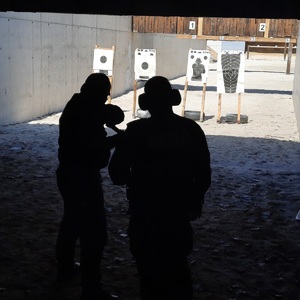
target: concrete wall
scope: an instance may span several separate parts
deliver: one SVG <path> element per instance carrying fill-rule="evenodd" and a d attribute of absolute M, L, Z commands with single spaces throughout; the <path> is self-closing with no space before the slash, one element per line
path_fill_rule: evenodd
<path fill-rule="evenodd" d="M 300 30 L 299 30 L 297 42 L 297 47 L 296 60 L 294 73 L 293 92 L 293 100 L 295 111 L 296 116 L 297 120 L 299 134 L 300 132 L 300 50 L 299 52 L 300 46 Z"/>
<path fill-rule="evenodd" d="M 172 78 L 184 75 L 186 71 L 188 48 L 205 49 L 205 41 L 183 39 L 179 40 L 173 35 L 131 33 L 132 18 L 128 16 L 78 15 L 67 14 L 33 13 L 0 12 L 0 125 L 11 124 L 26 121 L 55 112 L 61 111 L 74 92 L 78 92 L 86 77 L 92 72 L 93 52 L 96 44 L 105 48 L 115 47 L 113 82 L 113 89 L 112 98 L 133 89 L 134 51 L 137 48 L 155 48 L 157 52 L 157 74 Z"/>
<path fill-rule="evenodd" d="M 128 47 L 131 39 L 131 17 L 91 16 L 64 14 L 26 13 L 11 13 L 0 13 L 0 108 L 0 124 L 15 123 L 25 121 L 44 115 L 61 110 L 67 100 L 73 93 L 78 91 L 85 78 L 92 72 L 93 49 L 97 43 L 102 47 L 110 47 L 119 43 L 124 43 L 124 51 L 117 53 L 117 61 L 130 61 L 131 53 Z M 127 64 L 119 66 L 120 71 L 124 75 L 131 66 Z M 116 92 L 121 92 L 122 88 L 116 79 Z"/>

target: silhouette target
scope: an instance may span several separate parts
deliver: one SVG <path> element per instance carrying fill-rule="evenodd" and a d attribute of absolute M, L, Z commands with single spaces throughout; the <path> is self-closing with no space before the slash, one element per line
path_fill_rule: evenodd
<path fill-rule="evenodd" d="M 205 50 L 198 50 L 190 49 L 188 55 L 187 73 L 186 74 L 187 79 L 191 81 L 199 81 L 203 83 L 206 83 L 208 75 L 209 64 L 210 56 L 209 51 Z"/>
<path fill-rule="evenodd" d="M 225 93 L 236 93 L 240 66 L 241 58 L 240 59 L 240 54 L 232 54 L 226 53 L 221 55 L 221 63 L 223 76 L 225 91 Z"/>

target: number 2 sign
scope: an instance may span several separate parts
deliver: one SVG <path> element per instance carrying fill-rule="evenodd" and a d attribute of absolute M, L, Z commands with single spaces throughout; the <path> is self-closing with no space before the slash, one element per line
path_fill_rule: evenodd
<path fill-rule="evenodd" d="M 259 31 L 261 32 L 265 32 L 266 30 L 266 23 L 260 23 L 259 26 Z"/>

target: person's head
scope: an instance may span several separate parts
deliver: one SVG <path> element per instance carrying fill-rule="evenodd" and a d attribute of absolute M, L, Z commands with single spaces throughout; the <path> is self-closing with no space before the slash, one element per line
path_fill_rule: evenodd
<path fill-rule="evenodd" d="M 101 73 L 91 73 L 87 78 L 85 82 L 81 87 L 80 92 L 88 97 L 92 100 L 99 101 L 104 104 L 106 102 L 107 98 L 110 93 L 111 86 L 109 78 L 105 74 Z"/>
<path fill-rule="evenodd" d="M 139 96 L 139 105 L 142 110 L 148 110 L 152 116 L 154 113 L 162 113 L 172 111 L 172 106 L 176 106 L 180 104 L 181 100 L 181 95 L 177 89 L 173 89 L 170 83 L 167 78 L 160 76 L 154 76 L 146 82 L 144 89 L 144 93 Z"/>

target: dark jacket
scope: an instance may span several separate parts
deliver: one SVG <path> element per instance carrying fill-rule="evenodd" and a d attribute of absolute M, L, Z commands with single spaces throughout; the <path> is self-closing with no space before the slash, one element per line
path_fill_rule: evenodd
<path fill-rule="evenodd" d="M 142 218 L 148 215 L 172 216 L 185 215 L 188 219 L 191 213 L 197 206 L 201 206 L 206 192 L 210 185 L 211 181 L 210 156 L 205 135 L 200 126 L 195 122 L 172 113 L 162 118 L 157 119 L 153 117 L 134 121 L 128 124 L 121 143 L 117 146 L 109 164 L 109 173 L 114 184 L 121 185 L 126 184 L 129 189 L 129 197 L 131 202 L 132 214 L 138 215 Z"/>
<path fill-rule="evenodd" d="M 59 121 L 59 143 L 58 156 L 60 164 L 60 168 L 67 168 L 77 166 L 86 170 L 91 171 L 99 172 L 100 169 L 106 167 L 108 163 L 110 155 L 110 148 L 107 142 L 106 137 L 107 134 L 104 127 L 103 104 L 95 102 L 88 102 L 84 95 L 80 93 L 81 94 L 74 94 L 70 101 L 67 104 L 63 111 Z"/>

